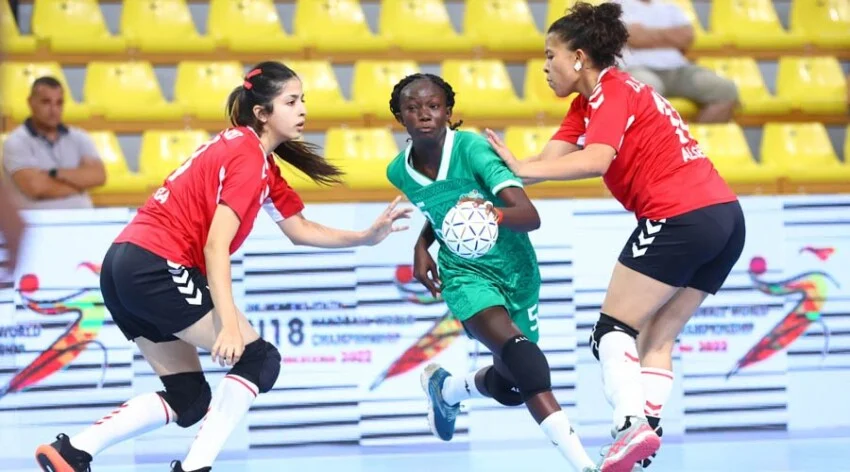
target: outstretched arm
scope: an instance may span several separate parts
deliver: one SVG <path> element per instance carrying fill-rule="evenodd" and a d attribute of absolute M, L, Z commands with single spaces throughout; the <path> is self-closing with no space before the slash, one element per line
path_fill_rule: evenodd
<path fill-rule="evenodd" d="M 295 244 L 323 248 L 342 248 L 377 244 L 384 240 L 390 233 L 407 230 L 408 226 L 394 226 L 395 221 L 409 217 L 412 208 L 397 209 L 396 207 L 402 197 L 397 197 L 381 214 L 367 230 L 357 231 L 344 230 L 326 226 L 309 220 L 301 213 L 285 218 L 277 223 L 286 236 Z"/>

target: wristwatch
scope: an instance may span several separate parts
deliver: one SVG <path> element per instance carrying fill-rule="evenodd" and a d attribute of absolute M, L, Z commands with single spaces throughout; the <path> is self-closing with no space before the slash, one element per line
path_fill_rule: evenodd
<path fill-rule="evenodd" d="M 52 178 L 57 178 L 58 170 L 57 168 L 53 168 L 48 171 L 48 175 Z"/>

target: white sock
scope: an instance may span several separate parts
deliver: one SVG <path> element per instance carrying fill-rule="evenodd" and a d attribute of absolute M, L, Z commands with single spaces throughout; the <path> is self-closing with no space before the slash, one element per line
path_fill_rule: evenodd
<path fill-rule="evenodd" d="M 598 348 L 603 377 L 603 381 L 606 397 L 614 409 L 614 423 L 617 430 L 622 429 L 627 416 L 645 418 L 644 411 L 645 402 L 641 378 L 641 368 L 638 356 L 635 339 L 626 333 L 619 331 L 611 331 L 603 336 L 599 343 Z"/>
<path fill-rule="evenodd" d="M 175 413 L 164 399 L 156 393 L 146 393 L 128 401 L 92 425 L 70 439 L 72 446 L 95 456 L 103 450 L 119 442 L 164 426 L 176 418 Z"/>
<path fill-rule="evenodd" d="M 184 470 L 190 471 L 206 467 L 211 467 L 215 459 L 220 452 L 229 436 L 238 423 L 240 423 L 249 410 L 258 394 L 258 387 L 251 382 L 237 375 L 229 374 L 222 379 L 212 397 L 211 404 L 203 423 L 182 465 Z"/>
<path fill-rule="evenodd" d="M 648 417 L 660 418 L 663 407 L 669 399 L 672 389 L 674 380 L 674 376 L 673 372 L 666 369 L 662 369 L 647 367 L 643 368 L 641 377 L 645 398 L 644 414 Z"/>
<path fill-rule="evenodd" d="M 447 405 L 456 405 L 462 401 L 474 398 L 482 398 L 485 396 L 476 388 L 475 378 L 478 372 L 469 372 L 465 377 L 453 376 L 447 377 L 442 388 L 442 396 Z"/>
<path fill-rule="evenodd" d="M 595 464 L 590 458 L 582 445 L 578 436 L 574 431 L 566 414 L 562 409 L 548 416 L 540 425 L 541 428 L 548 438 L 558 449 L 561 453 L 577 471 L 581 471 L 585 468 L 595 469 Z"/>

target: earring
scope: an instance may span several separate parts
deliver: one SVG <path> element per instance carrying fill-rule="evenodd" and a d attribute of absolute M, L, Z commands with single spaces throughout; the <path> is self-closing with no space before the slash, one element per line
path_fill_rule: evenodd
<path fill-rule="evenodd" d="M 582 65 L 580 61 L 577 61 L 574 65 L 574 70 L 578 72 L 579 71 L 582 69 Z"/>

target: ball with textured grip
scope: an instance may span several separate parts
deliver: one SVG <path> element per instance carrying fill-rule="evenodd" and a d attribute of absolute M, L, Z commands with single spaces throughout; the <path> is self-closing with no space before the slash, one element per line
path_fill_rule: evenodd
<path fill-rule="evenodd" d="M 494 246 L 498 238 L 499 229 L 495 215 L 484 205 L 476 206 L 472 201 L 465 201 L 451 208 L 444 218 L 441 229 L 443 242 L 451 252 L 465 259 L 476 259 L 488 253 Z"/>

